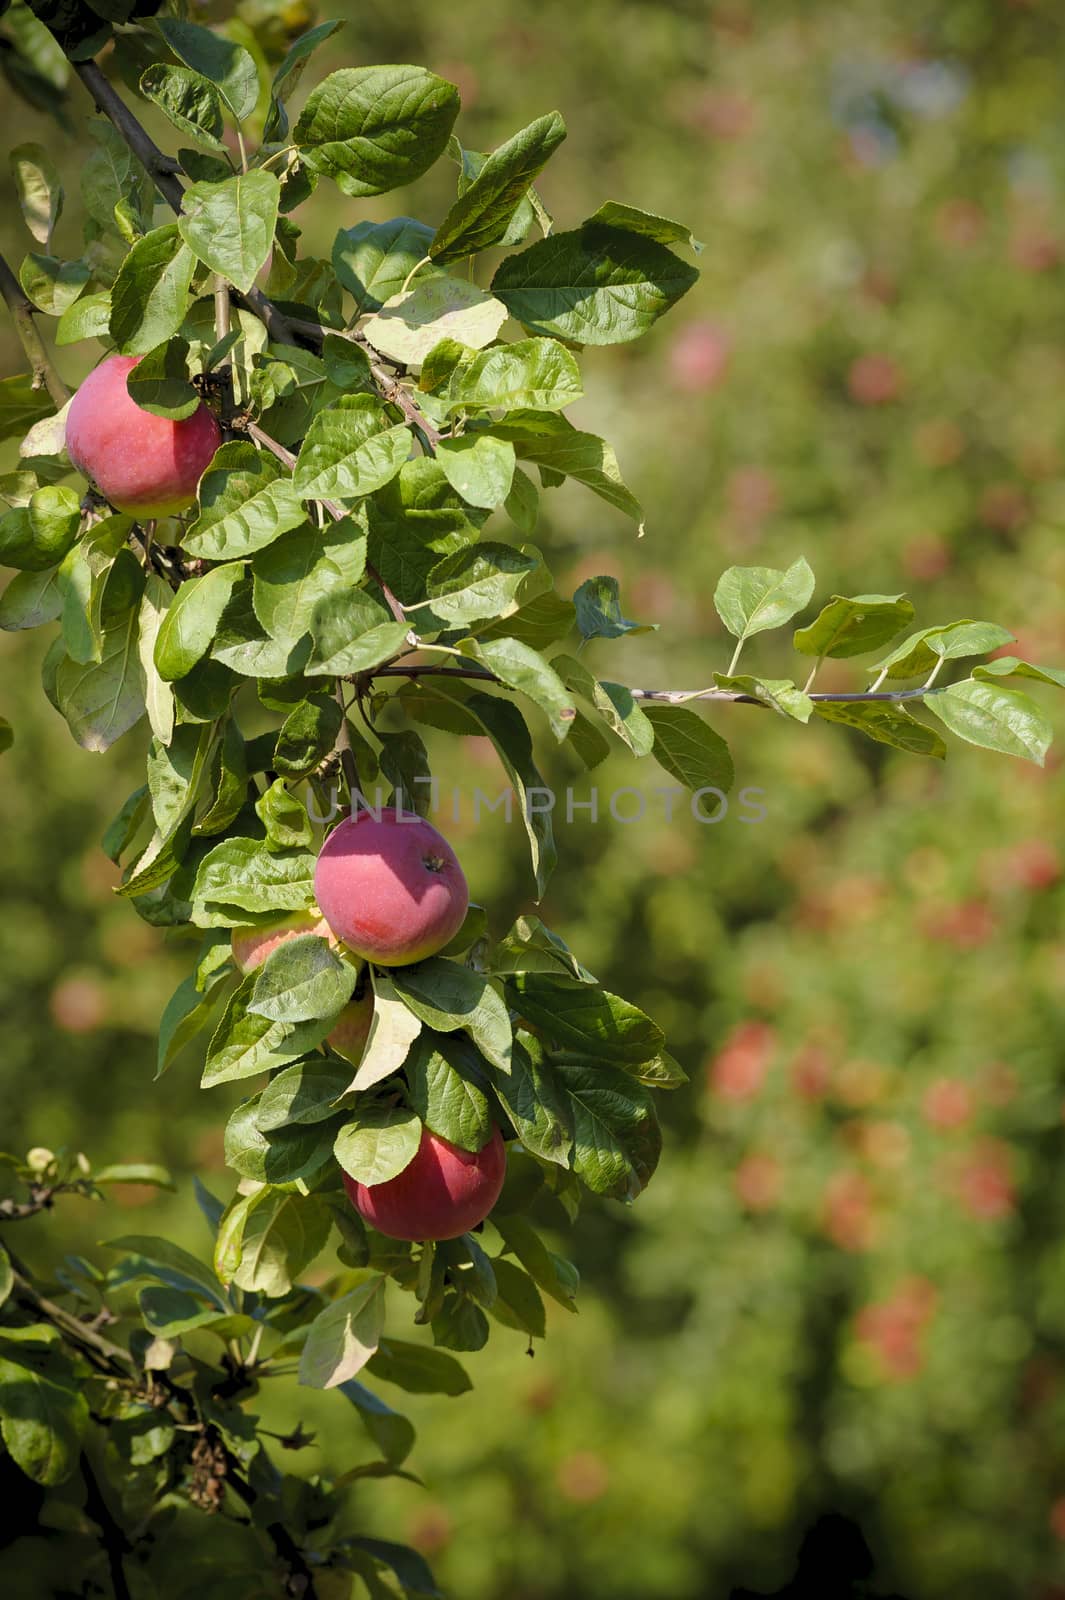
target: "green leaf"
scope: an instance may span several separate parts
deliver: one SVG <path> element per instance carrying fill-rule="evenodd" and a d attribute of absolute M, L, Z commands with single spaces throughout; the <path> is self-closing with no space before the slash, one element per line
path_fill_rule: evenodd
<path fill-rule="evenodd" d="M 289 124 L 284 108 L 285 103 L 298 87 L 309 58 L 317 47 L 346 25 L 343 20 L 337 19 L 322 23 L 303 34 L 292 43 L 274 76 L 271 92 L 271 109 L 263 135 L 264 143 L 274 139 L 284 139 L 287 135 Z"/>
<path fill-rule="evenodd" d="M 405 1067 L 413 1108 L 429 1130 L 465 1151 L 479 1152 L 487 1142 L 493 1127 L 478 1053 L 462 1035 L 423 1031 L 415 1042 Z M 506 1064 L 509 1071 L 509 1044 Z"/>
<path fill-rule="evenodd" d="M 551 794 L 533 761 L 532 743 L 524 718 L 516 706 L 484 694 L 475 694 L 462 701 L 463 710 L 475 719 L 494 744 L 515 794 L 529 840 L 538 898 L 542 896 L 557 860 L 549 808 L 539 802 Z"/>
<path fill-rule="evenodd" d="M 523 598 L 518 610 L 478 630 L 481 641 L 502 637 L 512 638 L 535 650 L 543 650 L 567 636 L 573 629 L 576 613 L 572 603 L 564 600 L 552 589 L 527 599 Z M 546 569 L 538 569 L 531 582 L 535 583 L 547 576 Z"/>
<path fill-rule="evenodd" d="M 23 258 L 18 274 L 19 282 L 28 299 L 39 309 L 48 315 L 57 317 L 75 303 L 91 277 L 91 269 L 83 260 L 63 261 L 51 256 L 32 253 Z"/>
<path fill-rule="evenodd" d="M 257 1326 L 251 1317 L 234 1314 L 219 1313 L 215 1307 L 205 1307 L 200 1299 L 184 1290 L 166 1287 L 151 1286 L 142 1289 L 138 1297 L 138 1305 L 146 1327 L 158 1337 L 176 1339 L 188 1332 L 196 1330 L 216 1331 L 223 1339 L 239 1337 L 252 1331 Z"/>
<path fill-rule="evenodd" d="M 14 1270 L 9 1256 L 6 1250 L 0 1244 L 0 1307 L 4 1304 L 10 1295 L 14 1285 Z"/>
<path fill-rule="evenodd" d="M 534 1281 L 528 1274 L 504 1258 L 497 1258 L 493 1263 L 497 1285 L 497 1296 L 490 1309 L 494 1318 L 505 1326 L 534 1337 L 544 1337 L 546 1332 L 544 1305 Z"/>
<path fill-rule="evenodd" d="M 284 777 L 298 779 L 305 777 L 333 750 L 343 717 L 340 706 L 332 694 L 311 695 L 296 705 L 286 718 L 278 735 L 273 758 L 273 768 Z"/>
<path fill-rule="evenodd" d="M 77 540 L 81 521 L 80 500 L 73 490 L 64 486 L 51 485 L 33 490 L 26 505 L 13 508 L 0 518 L 0 564 L 28 571 L 43 571 L 53 567 L 64 559 Z"/>
<path fill-rule="evenodd" d="M 502 241 L 533 180 L 566 136 L 566 127 L 559 112 L 551 112 L 522 129 L 492 153 L 450 209 L 433 238 L 429 253 L 439 263 L 452 262 Z"/>
<path fill-rule="evenodd" d="M 87 126 L 97 148 L 90 150 L 80 171 L 80 191 L 87 213 L 103 233 L 113 235 L 118 232 L 116 214 L 123 209 L 150 209 L 154 185 L 117 130 L 108 122 L 94 118 Z"/>
<path fill-rule="evenodd" d="M 229 838 L 214 847 L 200 862 L 192 893 L 194 923 L 203 927 L 254 922 L 258 915 L 270 912 L 306 910 L 313 903 L 315 856 L 306 851 L 271 852 L 261 840 L 246 838 Z M 235 916 L 226 924 L 214 920 L 219 909 L 250 913 L 246 917 Z"/>
<path fill-rule="evenodd" d="M 632 1201 L 645 1188 L 655 1170 L 661 1151 L 661 1135 L 649 1092 L 630 1076 L 613 1067 L 573 1062 L 557 1062 L 552 1069 L 570 1102 L 574 1129 L 573 1169 L 592 1192 Z"/>
<path fill-rule="evenodd" d="M 148 1185 L 176 1192 L 177 1187 L 166 1168 L 158 1164 L 146 1163 L 127 1163 L 106 1166 L 93 1172 L 92 1181 L 95 1185 L 127 1184 Z"/>
<path fill-rule="evenodd" d="M 318 1057 L 313 1057 L 284 1069 L 271 1079 L 260 1098 L 255 1120 L 258 1128 L 264 1132 L 271 1132 L 283 1126 L 312 1124 L 328 1120 L 336 1114 L 334 1103 L 349 1089 L 350 1069 L 347 1064 Z"/>
<path fill-rule="evenodd" d="M 54 331 L 54 339 L 57 346 L 64 346 L 90 338 L 106 340 L 110 331 L 111 297 L 109 291 L 82 296 L 62 314 Z"/>
<path fill-rule="evenodd" d="M 541 1050 L 537 1047 L 526 1048 L 527 1034 L 524 1040 L 514 1040 L 511 1074 L 494 1080 L 494 1088 L 522 1144 L 536 1156 L 563 1167 L 568 1167 L 573 1145 L 573 1121 L 568 1099 L 559 1089 L 556 1080 L 544 1069 Z"/>
<path fill-rule="evenodd" d="M 663 245 L 684 244 L 698 254 L 705 248 L 684 224 L 639 209 L 623 203 L 608 201 L 602 204 L 583 226 L 590 227 L 600 225 L 649 238 Z"/>
<path fill-rule="evenodd" d="M 396 476 L 410 452 L 411 438 L 408 428 L 392 424 L 380 400 L 365 394 L 342 396 L 332 407 L 319 413 L 311 423 L 298 458 L 293 478 L 294 488 L 302 500 L 356 499 L 378 490 Z"/>
<path fill-rule="evenodd" d="M 653 756 L 668 774 L 697 795 L 706 790 L 727 793 L 734 781 L 734 768 L 727 745 L 698 714 L 684 707 L 648 704 L 643 712 L 654 732 Z"/>
<path fill-rule="evenodd" d="M 241 293 L 248 293 L 272 249 L 281 193 L 280 183 L 274 174 L 257 168 L 221 182 L 195 184 L 186 189 L 177 226 L 186 245 L 208 268 L 226 277 Z"/>
<path fill-rule="evenodd" d="M 106 1248 L 122 1252 L 133 1259 L 121 1263 L 119 1271 L 124 1282 L 138 1278 L 155 1277 L 175 1288 L 190 1290 L 207 1298 L 221 1311 L 230 1310 L 219 1284 L 210 1268 L 189 1252 L 160 1236 L 134 1235 L 121 1236 L 104 1242 Z"/>
<path fill-rule="evenodd" d="M 445 1034 L 464 1029 L 489 1061 L 503 1073 L 509 1071 L 512 1032 L 509 1016 L 498 987 L 484 975 L 439 955 L 392 974 L 392 981 L 396 992 L 415 1015 L 429 1027 Z"/>
<path fill-rule="evenodd" d="M 274 1186 L 295 1185 L 302 1190 L 318 1178 L 331 1161 L 331 1137 L 328 1128 L 292 1126 L 264 1134 L 256 1125 L 257 1097 L 239 1105 L 231 1116 L 225 1130 L 225 1155 L 227 1164 L 245 1179 Z M 231 1254 L 236 1251 L 236 1228 L 228 1244 Z"/>
<path fill-rule="evenodd" d="M 568 689 L 582 695 L 592 703 L 608 727 L 638 756 L 649 754 L 654 744 L 654 729 L 626 686 L 600 681 L 576 658 L 565 655 L 555 655 L 550 664 Z"/>
<path fill-rule="evenodd" d="M 576 715 L 572 697 L 550 665 L 541 654 L 515 639 L 500 638 L 473 642 L 470 653 L 492 671 L 502 683 L 528 696 L 546 715 L 555 738 L 561 742 L 567 735 Z"/>
<path fill-rule="evenodd" d="M 188 367 L 189 345 L 183 337 L 175 336 L 147 353 L 127 375 L 126 386 L 131 397 L 143 410 L 171 420 L 180 420 L 190 416 L 201 406 L 200 396 L 189 380 Z"/>
<path fill-rule="evenodd" d="M 189 975 L 177 988 L 163 1011 L 159 1029 L 156 1078 L 160 1078 L 191 1041 L 198 1037 L 215 1015 L 221 995 L 226 989 L 214 988 L 204 996 L 198 991 L 195 977 Z"/>
<path fill-rule="evenodd" d="M 81 665 L 65 657 L 59 662 L 55 679 L 56 698 L 73 736 L 82 748 L 95 752 L 105 751 L 138 721 L 145 709 L 137 651 L 138 611 L 134 606 L 119 620 L 105 628 L 101 636 L 99 661 Z"/>
<path fill-rule="evenodd" d="M 213 641 L 223 612 L 244 574 L 243 566 L 237 561 L 212 569 L 199 578 L 181 585 L 160 626 L 155 645 L 154 660 L 161 677 L 168 683 L 185 677 L 208 651 Z"/>
<path fill-rule="evenodd" d="M 32 376 L 27 374 L 0 379 L 0 440 L 21 436 L 32 425 L 41 420 L 52 416 L 55 410 L 54 403 L 44 388 L 35 388 Z"/>
<path fill-rule="evenodd" d="M 579 367 L 572 353 L 552 338 L 532 338 L 484 350 L 466 365 L 459 366 L 453 374 L 446 397 L 449 410 L 478 409 L 508 411 L 523 409 L 550 411 L 560 410 L 582 397 L 583 391 Z"/>
<path fill-rule="evenodd" d="M 367 1364 L 367 1371 L 377 1378 L 395 1384 L 409 1393 L 456 1396 L 471 1390 L 472 1384 L 465 1370 L 459 1362 L 442 1350 L 429 1346 L 391 1338 L 382 1338 L 376 1351 Z"/>
<path fill-rule="evenodd" d="M 518 610 L 520 594 L 527 588 L 529 576 L 543 567 L 539 553 L 516 549 L 512 546 L 483 541 L 455 552 L 436 564 L 429 575 L 428 586 L 431 602 L 431 615 L 446 627 L 457 627 L 484 619 L 508 617 Z"/>
<path fill-rule="evenodd" d="M 639 634 L 658 630 L 658 624 L 636 623 L 624 617 L 620 608 L 619 586 L 616 578 L 609 576 L 599 576 L 584 581 L 574 595 L 577 625 L 585 641 L 596 637 L 615 638 L 630 633 Z"/>
<path fill-rule="evenodd" d="M 236 119 L 241 122 L 254 112 L 259 98 L 258 72 L 254 58 L 244 47 L 220 34 L 194 24 L 163 16 L 154 23 L 173 53 L 188 67 L 214 84 Z"/>
<path fill-rule="evenodd" d="M 317 1198 L 266 1189 L 255 1196 L 256 1204 L 249 1209 L 242 1232 L 240 1262 L 231 1279 L 239 1289 L 276 1298 L 288 1294 L 303 1271 L 325 1246 L 332 1224 L 329 1209 Z"/>
<path fill-rule="evenodd" d="M 182 239 L 176 222 L 155 229 L 135 242 L 123 262 L 111 290 L 109 332 L 117 348 L 122 354 L 143 354 L 177 334 L 185 318 L 189 291 L 196 263 L 194 255 Z"/>
<path fill-rule="evenodd" d="M 596 435 L 579 432 L 564 418 L 553 412 L 518 412 L 492 424 L 492 433 L 513 442 L 518 460 L 530 462 L 540 467 L 542 472 L 562 474 L 578 481 L 643 527 L 643 512 L 640 504 L 624 483 L 613 448 Z"/>
<path fill-rule="evenodd" d="M 505 260 L 497 270 L 491 288 L 514 318 L 530 329 L 582 344 L 607 345 L 630 341 L 641 336 L 692 287 L 699 274 L 653 238 L 594 223 L 571 232 L 555 233 Z"/>
<path fill-rule="evenodd" d="M 456 88 L 423 68 L 405 65 L 342 69 L 331 74 L 311 92 L 292 135 L 306 165 L 313 171 L 332 178 L 344 193 L 356 198 L 379 194 L 406 185 L 426 171 L 444 151 L 461 102 Z"/>
<path fill-rule="evenodd" d="M 385 1278 L 375 1273 L 351 1292 L 325 1308 L 312 1322 L 300 1357 L 299 1384 L 322 1389 L 335 1387 L 350 1379 L 364 1366 L 377 1348 L 383 1327 Z"/>
<path fill-rule="evenodd" d="M 489 1324 L 483 1310 L 465 1295 L 450 1290 L 445 1292 L 441 1306 L 431 1320 L 434 1343 L 458 1351 L 474 1351 L 483 1348 L 489 1336 Z"/>
<path fill-rule="evenodd" d="M 464 435 L 454 439 L 442 439 L 437 447 L 436 459 L 452 487 L 466 501 L 472 505 L 488 509 L 501 505 L 509 493 L 515 468 L 514 445 L 482 433 Z"/>
<path fill-rule="evenodd" d="M 314 644 L 306 669 L 308 676 L 349 674 L 368 670 L 400 651 L 407 637 L 407 624 L 392 621 L 389 613 L 364 591 L 341 592 L 333 591 L 317 604 L 311 626 Z"/>
<path fill-rule="evenodd" d="M 560 1044 L 601 1061 L 622 1065 L 641 1063 L 655 1056 L 665 1044 L 662 1030 L 638 1007 L 618 996 L 560 973 L 522 970 L 507 978 L 507 987 L 514 1009 Z"/>
<path fill-rule="evenodd" d="M 524 972 L 543 972 L 561 974 L 587 984 L 595 984 L 597 980 L 578 962 L 564 941 L 544 924 L 538 916 L 519 916 L 509 931 L 498 943 L 493 958 L 493 971 L 497 973 Z"/>
<path fill-rule="evenodd" d="M 507 310 L 501 301 L 464 279 L 434 273 L 420 277 L 413 288 L 396 294 L 362 326 L 362 335 L 377 352 L 410 368 L 420 367 L 433 348 L 442 340 L 453 340 L 478 350 L 494 342 L 507 317 Z"/>
<path fill-rule="evenodd" d="M 175 716 L 174 694 L 169 684 L 162 679 L 155 665 L 154 654 L 158 633 L 171 602 L 171 591 L 167 583 L 155 573 L 148 573 L 139 613 L 138 656 L 141 672 L 141 682 L 148 718 L 153 734 L 164 744 L 168 744 L 172 736 Z"/>
<path fill-rule="evenodd" d="M 269 635 L 294 648 L 313 626 L 318 603 L 332 593 L 346 599 L 365 574 L 366 535 L 362 524 L 346 518 L 313 535 L 306 529 L 288 532 L 256 555 L 252 563 L 254 578 L 253 603 L 256 616 Z"/>
<path fill-rule="evenodd" d="M 492 1214 L 494 1226 L 503 1238 L 508 1251 L 514 1253 L 540 1288 L 568 1310 L 574 1313 L 577 1282 L 575 1269 L 548 1250 L 524 1216 Z"/>
<path fill-rule="evenodd" d="M 421 1021 L 399 996 L 392 980 L 377 971 L 373 974 L 374 1010 L 369 1035 L 356 1073 L 349 1086 L 352 1090 L 364 1090 L 390 1076 L 402 1067 L 412 1044 L 421 1030 Z"/>
<path fill-rule="evenodd" d="M 1065 672 L 1060 669 L 1037 666 L 1013 656 L 1005 656 L 977 665 L 973 670 L 973 677 L 980 679 L 992 679 L 1004 676 L 1018 676 L 1053 685 L 1065 689 Z"/>
<path fill-rule="evenodd" d="M 848 658 L 883 646 L 913 620 L 914 607 L 903 595 L 862 595 L 851 597 L 835 595 L 808 627 L 796 631 L 793 636 L 793 647 L 802 653 L 819 657 Z"/>
<path fill-rule="evenodd" d="M 859 730 L 875 741 L 915 754 L 945 760 L 947 747 L 936 731 L 913 718 L 904 707 L 882 703 L 824 702 L 814 702 L 814 711 L 823 720 Z"/>
<path fill-rule="evenodd" d="M 516 468 L 510 492 L 504 503 L 504 510 L 517 529 L 524 534 L 529 535 L 535 530 L 539 519 L 539 492 L 529 476 L 520 469 Z"/>
<path fill-rule="evenodd" d="M 284 779 L 276 779 L 255 803 L 255 810 L 265 829 L 268 850 L 279 851 L 312 847 L 314 840 L 310 819 L 302 801 L 289 791 Z"/>
<path fill-rule="evenodd" d="M 34 239 L 48 250 L 54 228 L 62 210 L 64 195 L 61 179 L 46 149 L 38 143 L 25 143 L 12 148 L 9 155 L 9 165 L 26 225 Z"/>
<path fill-rule="evenodd" d="M 256 974 L 244 981 L 230 1000 L 211 1040 L 202 1082 L 204 1088 L 257 1075 L 291 1063 L 320 1044 L 332 1025 L 334 1018 L 314 1019 L 298 1023 L 275 1021 L 250 1013 L 247 1008 L 253 992 Z"/>
<path fill-rule="evenodd" d="M 947 660 L 953 660 L 991 652 L 1015 641 L 1014 636 L 1007 630 L 997 625 L 984 622 L 959 622 L 942 629 L 933 630 L 925 636 L 925 642 L 937 657 Z"/>
<path fill-rule="evenodd" d="M 442 557 L 475 542 L 486 513 L 467 507 L 448 482 L 438 462 L 423 456 L 405 462 L 398 475 L 367 503 L 369 535 L 368 556 L 378 572 L 406 605 L 426 599 L 428 575 Z"/>
<path fill-rule="evenodd" d="M 88 1401 L 69 1367 L 59 1359 L 46 1359 L 42 1368 L 33 1354 L 14 1351 L 0 1358 L 0 1428 L 5 1446 L 18 1467 L 35 1482 L 47 1488 L 66 1481 L 76 1469 L 82 1437 L 89 1423 Z"/>
<path fill-rule="evenodd" d="M 413 1446 L 415 1437 L 414 1428 L 407 1418 L 396 1413 L 373 1393 L 355 1381 L 349 1381 L 338 1385 L 339 1391 L 355 1406 L 366 1429 L 388 1462 L 398 1464 L 406 1458 Z"/>
<path fill-rule="evenodd" d="M 1016 756 L 1042 766 L 1053 737 L 1053 725 L 1035 701 L 1020 691 L 1003 689 L 989 682 L 969 679 L 923 697 L 923 704 L 958 737 L 982 748 Z"/>
<path fill-rule="evenodd" d="M 344 1171 L 359 1183 L 370 1186 L 387 1182 L 405 1169 L 415 1157 L 421 1140 L 422 1126 L 416 1113 L 404 1106 L 371 1105 L 359 1110 L 337 1133 L 333 1148 L 336 1159 Z"/>
<path fill-rule="evenodd" d="M 400 293 L 413 269 L 427 256 L 434 231 L 424 224 L 408 217 L 398 217 L 382 223 L 365 221 L 337 233 L 332 252 L 332 263 L 340 283 L 354 298 L 356 315 L 361 316 L 378 311 L 388 301 Z"/>
<path fill-rule="evenodd" d="M 142 95 L 158 107 L 177 130 L 210 150 L 225 154 L 223 109 L 221 96 L 215 86 L 199 73 L 182 66 L 154 63 L 140 76 L 139 85 Z"/>
<path fill-rule="evenodd" d="M 337 957 L 326 939 L 308 933 L 286 941 L 273 950 L 259 971 L 248 1011 L 276 1021 L 298 1022 L 337 1015 L 352 997 L 356 983 L 357 971 Z"/>
<path fill-rule="evenodd" d="M 779 713 L 804 723 L 808 722 L 814 704 L 807 693 L 799 689 L 792 680 L 762 678 L 749 675 L 731 675 L 714 673 L 715 684 L 723 690 L 748 695 L 769 706 Z"/>
<path fill-rule="evenodd" d="M 742 642 L 757 633 L 783 625 L 808 604 L 814 588 L 814 576 L 805 559 L 801 558 L 785 571 L 760 567 L 728 569 L 719 580 L 714 597 L 715 608 L 731 634 Z"/>
<path fill-rule="evenodd" d="M 233 440 L 222 445 L 201 479 L 198 490 L 199 516 L 182 537 L 182 546 L 190 555 L 214 561 L 227 561 L 249 555 L 269 545 L 283 533 L 303 526 L 307 517 L 290 479 L 275 458 L 247 441 Z"/>
<path fill-rule="evenodd" d="M 928 628 L 913 634 L 888 655 L 866 670 L 878 676 L 882 673 L 890 680 L 927 676 L 943 659 L 955 659 L 987 653 L 1011 642 L 1014 636 L 994 624 L 964 619 L 954 623 Z"/>

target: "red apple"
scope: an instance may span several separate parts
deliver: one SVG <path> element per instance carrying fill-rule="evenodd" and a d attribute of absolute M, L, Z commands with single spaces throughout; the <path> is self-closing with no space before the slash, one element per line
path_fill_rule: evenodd
<path fill-rule="evenodd" d="M 78 389 L 67 413 L 66 450 L 73 464 L 116 509 L 143 519 L 167 517 L 188 507 L 195 501 L 198 482 L 221 442 L 220 426 L 204 404 L 185 420 L 171 421 L 144 410 L 130 397 L 125 380 L 140 357 L 111 356 L 93 370 Z"/>
<path fill-rule="evenodd" d="M 356 1210 L 373 1227 L 390 1238 L 417 1241 L 457 1238 L 483 1221 L 497 1201 L 503 1184 L 506 1166 L 505 1146 L 499 1129 L 495 1127 L 488 1141 L 478 1153 L 467 1152 L 423 1127 L 419 1148 L 409 1165 L 395 1177 L 381 1184 L 365 1186 L 344 1173 L 343 1184 Z"/>
<path fill-rule="evenodd" d="M 366 810 L 342 822 L 328 837 L 319 856 L 315 876 L 315 897 L 333 934 L 360 957 L 387 966 L 412 964 L 438 952 L 458 933 L 470 903 L 465 875 L 451 846 L 429 822 L 410 813 L 382 810 L 380 820 Z"/>

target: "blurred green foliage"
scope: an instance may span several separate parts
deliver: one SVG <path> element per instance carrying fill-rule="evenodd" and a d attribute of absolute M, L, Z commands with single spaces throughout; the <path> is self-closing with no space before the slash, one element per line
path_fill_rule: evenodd
<path fill-rule="evenodd" d="M 693 1082 L 666 1104 L 667 1158 L 637 1208 L 590 1207 L 569 1243 L 587 1282 L 579 1319 L 555 1315 L 532 1363 L 516 1335 L 473 1362 L 474 1395 L 411 1403 L 427 1494 L 406 1485 L 367 1486 L 383 1533 L 412 1538 L 462 1600 L 647 1599 L 777 1589 L 791 1577 L 803 1529 L 832 1507 L 858 1521 L 877 1561 L 871 1588 L 919 1599 L 1050 1600 L 1065 1594 L 1065 1184 L 1060 1174 L 1065 1026 L 1060 756 L 1042 771 L 955 747 L 946 767 L 893 755 L 833 728 L 798 729 L 749 706 L 718 713 L 737 758 L 738 783 L 765 789 L 766 821 L 593 823 L 560 828 L 562 864 L 543 912 L 601 978 L 657 1016 Z M 922 623 L 985 615 L 1013 626 L 1029 659 L 1060 660 L 1065 646 L 1064 27 L 1052 0 L 756 2 L 410 3 L 355 6 L 327 62 L 422 61 L 461 85 L 467 138 L 486 148 L 556 104 L 570 123 L 568 149 L 542 181 L 546 205 L 565 223 L 584 217 L 604 193 L 686 217 L 706 244 L 701 284 L 647 344 L 602 352 L 576 420 L 608 434 L 650 514 L 646 539 L 578 490 L 558 496 L 544 540 L 570 557 L 572 579 L 616 571 L 629 614 L 666 623 L 661 633 L 591 646 L 602 671 L 631 683 L 695 688 L 731 653 L 710 601 L 717 574 L 732 561 L 785 565 L 805 553 L 824 593 L 909 588 Z M 133 777 L 138 748 L 101 761 L 76 749 L 36 683 L 43 640 L 3 639 L 0 708 L 16 731 L 0 777 L 0 998 L 4 1019 L 0 1087 L 8 1144 L 75 1142 L 103 1160 L 154 1159 L 223 1187 L 221 1129 L 228 1104 L 176 1073 L 152 1085 L 155 1022 L 188 957 L 109 897 L 113 875 L 96 841 Z M 446 827 L 499 928 L 533 898 L 518 824 L 468 821 Z M 362 1448 L 329 1398 L 293 1390 L 277 1402 L 279 1430 L 304 1417 L 334 1469 Z M 0 117 L 7 143 L 37 138 L 73 179 L 80 156 L 46 115 L 9 102 Z M 143 1201 L 138 1227 L 204 1246 L 186 1181 L 181 1198 Z M 385 205 L 320 200 L 305 207 L 308 245 L 326 255 L 334 232 Z M 87 1250 L 105 1228 L 88 1202 L 66 1248 Z M 782 645 L 752 646 L 748 670 L 792 670 Z M 601 792 L 642 779 L 621 761 L 595 773 Z M 23 1229 L 24 1249 L 45 1259 L 47 1218 Z M 296 33 L 314 19 L 297 0 L 274 21 Z M 433 176 L 415 202 L 431 220 L 444 208 Z M 2 247 L 19 258 L 10 189 Z M 826 668 L 818 687 L 851 686 L 847 665 Z M 472 741 L 455 781 L 471 782 L 481 754 Z M 76 129 L 85 110 L 74 82 L 63 112 Z M 19 370 L 19 351 L 4 329 L 4 372 Z M 579 777 L 546 751 L 560 785 Z"/>

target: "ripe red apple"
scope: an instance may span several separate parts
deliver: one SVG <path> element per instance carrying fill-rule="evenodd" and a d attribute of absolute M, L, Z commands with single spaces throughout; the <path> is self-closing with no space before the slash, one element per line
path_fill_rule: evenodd
<path fill-rule="evenodd" d="M 423 1127 L 419 1149 L 407 1167 L 390 1181 L 368 1187 L 343 1174 L 344 1187 L 357 1211 L 374 1228 L 389 1237 L 413 1241 L 457 1238 L 484 1220 L 496 1202 L 502 1189 L 506 1166 L 505 1146 L 499 1129 L 495 1127 L 488 1141 L 478 1153 L 467 1152 Z"/>
<path fill-rule="evenodd" d="M 342 822 L 328 837 L 319 856 L 315 876 L 315 897 L 333 934 L 360 957 L 387 966 L 412 964 L 438 952 L 456 935 L 464 921 L 469 901 L 467 881 L 452 847 L 429 822 L 410 813 L 382 810 L 380 820 L 366 810 Z"/>
<path fill-rule="evenodd" d="M 198 481 L 221 442 L 221 431 L 213 415 L 203 403 L 187 420 L 171 421 L 144 410 L 130 397 L 125 380 L 140 357 L 110 356 L 92 371 L 79 388 L 67 412 L 66 447 L 72 463 L 116 509 L 144 519 L 165 517 L 187 508 L 195 500 Z"/>

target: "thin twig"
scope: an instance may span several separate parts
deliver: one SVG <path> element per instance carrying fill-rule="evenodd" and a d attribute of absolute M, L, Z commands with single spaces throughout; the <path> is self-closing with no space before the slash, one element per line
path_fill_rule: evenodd
<path fill-rule="evenodd" d="M 46 388 L 57 409 L 62 408 L 70 398 L 70 391 L 57 373 L 34 321 L 35 308 L 23 291 L 5 259 L 0 255 L 0 292 L 10 311 L 18 337 L 30 364 L 35 389 Z"/>
<path fill-rule="evenodd" d="M 178 173 L 177 163 L 163 153 L 114 89 L 97 63 L 91 60 L 72 63 L 75 71 L 92 97 L 99 111 L 109 119 L 148 172 L 161 194 L 174 211 L 180 213 L 184 192 Z"/>
<path fill-rule="evenodd" d="M 767 706 L 767 702 L 751 694 L 716 688 L 706 688 L 698 690 L 668 690 L 625 686 L 634 700 L 675 705 L 698 700 Z M 410 678 L 437 677 L 490 682 L 500 686 L 501 680 L 489 670 L 475 666 L 457 668 L 438 665 L 413 663 L 409 665 L 397 663 L 380 667 L 359 675 L 362 681 L 379 677 L 400 676 Z M 814 692 L 807 697 L 816 703 L 891 703 L 923 698 L 928 692 L 926 686 L 887 692 Z"/>
<path fill-rule="evenodd" d="M 34 1311 L 37 1316 L 53 1325 L 84 1353 L 97 1367 L 113 1376 L 130 1377 L 133 1370 L 133 1363 L 129 1353 L 53 1302 L 40 1295 L 28 1278 L 17 1270 L 14 1274 L 13 1292 L 16 1299 Z"/>
<path fill-rule="evenodd" d="M 184 192 L 177 163 L 160 150 L 134 114 L 117 93 L 95 61 L 73 63 L 75 71 L 91 95 L 99 111 L 109 119 L 148 172 L 163 197 L 175 213 L 181 214 Z M 260 317 L 275 342 L 293 344 L 299 342 L 292 322 L 255 287 L 236 297 Z"/>
<path fill-rule="evenodd" d="M 300 1549 L 282 1522 L 276 1521 L 266 1525 L 265 1530 L 272 1541 L 279 1557 L 289 1569 L 284 1592 L 294 1600 L 318 1600 L 312 1573 Z M 239 1463 L 230 1451 L 226 1450 L 226 1482 L 250 1509 L 259 1500 L 259 1495 L 239 1470 Z"/>
<path fill-rule="evenodd" d="M 85 1512 L 101 1529 L 100 1542 L 107 1557 L 114 1600 L 131 1600 L 130 1591 L 124 1568 L 124 1557 L 132 1548 L 112 1514 L 93 1470 L 86 1451 L 81 1451 L 80 1466 L 86 1489 Z"/>

